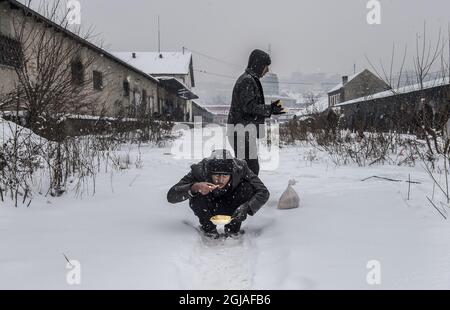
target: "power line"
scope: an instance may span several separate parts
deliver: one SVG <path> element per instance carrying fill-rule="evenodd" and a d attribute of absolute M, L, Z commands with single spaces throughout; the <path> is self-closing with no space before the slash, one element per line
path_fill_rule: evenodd
<path fill-rule="evenodd" d="M 229 62 L 206 54 L 195 50 L 193 50 L 187 47 L 183 46 L 183 49 L 189 50 L 193 53 L 226 65 L 236 67 L 241 69 L 245 66 Z M 297 82 L 279 81 L 277 82 L 265 81 L 262 83 L 271 84 L 275 84 L 275 83 L 287 85 L 315 85 L 316 83 L 301 82 Z M 218 73 L 211 72 L 204 70 L 193 70 L 201 73 L 215 76 L 222 77 L 232 79 L 236 79 L 237 77 L 230 76 Z M 339 83 L 340 82 L 322 82 L 319 84 L 324 85 L 335 85 Z"/>
<path fill-rule="evenodd" d="M 297 85 L 314 85 L 317 83 L 303 82 L 295 82 L 281 81 L 275 82 L 277 81 L 262 81 L 263 84 L 274 84 L 279 83 L 277 84 Z M 218 73 L 211 72 L 204 70 L 199 70 L 195 69 L 194 71 L 205 74 L 210 75 L 236 80 L 238 78 L 236 77 L 235 77 Z M 329 84 L 330 85 L 335 85 L 339 83 L 337 82 L 320 82 L 320 84 L 325 85 Z"/>
<path fill-rule="evenodd" d="M 217 73 L 209 72 L 205 70 L 202 70 L 194 69 L 194 71 L 205 74 L 210 75 L 222 77 L 232 79 L 234 80 L 238 77 L 234 77 L 222 74 Z"/>
<path fill-rule="evenodd" d="M 237 67 L 238 68 L 242 68 L 243 66 L 244 65 L 240 65 L 236 64 L 226 61 L 220 59 L 216 57 L 210 56 L 204 53 L 199 52 L 186 47 L 183 47 L 183 48 L 188 50 L 191 51 L 191 52 L 217 62 L 231 66 Z"/>

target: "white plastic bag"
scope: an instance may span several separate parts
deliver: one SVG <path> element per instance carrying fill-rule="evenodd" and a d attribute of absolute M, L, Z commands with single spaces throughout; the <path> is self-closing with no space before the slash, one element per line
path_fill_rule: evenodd
<path fill-rule="evenodd" d="M 278 204 L 278 209 L 290 209 L 297 208 L 299 207 L 300 199 L 298 195 L 292 186 L 296 184 L 296 180 L 290 180 L 287 188 L 283 193 L 280 198 Z"/>

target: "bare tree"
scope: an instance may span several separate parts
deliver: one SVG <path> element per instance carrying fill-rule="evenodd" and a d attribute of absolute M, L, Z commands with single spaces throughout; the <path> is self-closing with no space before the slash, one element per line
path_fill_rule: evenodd
<path fill-rule="evenodd" d="M 94 36 L 91 29 L 83 33 L 80 26 L 68 35 L 69 25 L 68 12 L 61 14 L 61 2 L 59 0 L 51 4 L 43 2 L 38 9 L 45 18 L 49 19 L 52 23 L 36 23 L 34 17 L 26 14 L 12 14 L 12 35 L 10 39 L 10 48 L 11 60 L 16 76 L 16 81 L 12 91 L 3 97 L 3 105 L 25 111 L 27 112 L 29 126 L 32 130 L 53 140 L 62 140 L 58 135 L 62 133 L 58 125 L 63 117 L 72 114 L 88 114 L 103 115 L 106 104 L 94 89 L 94 83 L 93 65 L 100 57 L 87 47 Z M 102 72 L 103 78 L 109 72 Z M 31 0 L 26 5 L 31 6 Z"/>
<path fill-rule="evenodd" d="M 450 68 L 445 56 L 445 51 L 450 41 L 450 28 L 449 36 L 446 40 L 439 28 L 437 40 L 428 39 L 426 24 L 424 22 L 423 32 L 416 34 L 415 52 L 412 58 L 413 70 L 405 70 L 405 61 L 407 57 L 407 45 L 405 48 L 397 75 L 393 75 L 396 59 L 395 43 L 393 47 L 390 63 L 388 70 L 380 59 L 380 69 L 376 68 L 366 56 L 368 62 L 379 78 L 389 85 L 394 96 L 392 100 L 393 104 L 389 113 L 394 124 L 405 124 L 404 119 L 411 119 L 415 124 L 415 131 L 426 141 L 430 155 L 443 153 L 447 148 L 442 143 L 444 125 L 449 117 L 448 87 Z M 415 96 L 396 96 L 406 91 L 406 85 L 408 92 L 414 92 Z M 437 87 L 435 91 L 428 91 L 432 87 Z M 415 114 L 411 116 L 406 116 L 406 112 Z"/>
<path fill-rule="evenodd" d="M 403 79 L 408 79 L 409 77 L 405 69 L 405 63 L 407 55 L 407 51 L 408 49 L 406 44 L 403 53 L 401 63 L 397 71 L 397 74 L 394 74 L 395 68 L 396 48 L 395 43 L 393 43 L 390 62 L 389 65 L 389 71 L 385 66 L 382 60 L 380 58 L 379 65 L 379 70 L 368 57 L 366 54 L 365 57 L 373 71 L 374 71 L 376 75 L 388 85 L 390 90 L 395 95 L 398 88 L 399 89 L 402 84 Z"/>
<path fill-rule="evenodd" d="M 319 97 L 320 99 L 320 94 L 315 93 L 311 91 L 306 93 L 305 92 L 304 96 L 306 107 L 307 107 L 314 105 L 317 101 L 318 103 Z"/>
<path fill-rule="evenodd" d="M 50 172 L 50 190 L 52 194 L 59 195 L 63 192 L 68 170 L 64 165 L 70 154 L 71 141 L 66 138 L 65 123 L 66 118 L 81 114 L 88 114 L 102 118 L 106 112 L 106 101 L 109 94 L 102 92 L 103 82 L 110 73 L 106 69 L 94 71 L 97 62 L 101 63 L 102 59 L 91 42 L 95 37 L 91 28 L 84 32 L 80 27 L 74 27 L 70 30 L 69 13 L 65 9 L 60 0 L 54 2 L 42 1 L 36 11 L 31 9 L 31 0 L 26 3 L 27 14 L 22 14 L 20 10 L 11 12 L 11 33 L 9 37 L 3 39 L 5 52 L 4 59 L 15 72 L 13 87 L 4 95 L 0 99 L 0 108 L 14 110 L 17 116 L 25 112 L 27 120 L 27 126 L 34 132 L 54 142 L 46 145 L 45 156 Z M 43 23 L 35 22 L 43 18 L 48 19 Z M 71 162 L 82 161 L 77 158 Z"/>

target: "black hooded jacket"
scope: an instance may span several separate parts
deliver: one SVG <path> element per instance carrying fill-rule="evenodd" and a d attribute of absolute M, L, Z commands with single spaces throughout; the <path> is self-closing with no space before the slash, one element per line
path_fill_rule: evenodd
<path fill-rule="evenodd" d="M 260 77 L 263 71 L 265 66 L 271 64 L 271 60 L 269 55 L 263 51 L 259 50 L 255 50 L 250 54 L 248 66 L 244 73 L 238 78 L 233 90 L 232 100 L 228 120 L 228 124 L 234 125 L 241 124 L 245 126 L 249 124 L 253 124 L 257 126 L 265 123 L 265 119 L 271 117 L 271 106 L 265 104 L 263 89 L 260 81 Z M 262 137 L 259 131 L 259 126 L 258 129 L 258 137 Z"/>
<path fill-rule="evenodd" d="M 270 195 L 268 190 L 261 180 L 249 169 L 245 161 L 234 158 L 233 160 L 233 168 L 230 181 L 231 183 L 229 190 L 234 191 L 241 182 L 249 182 L 252 186 L 254 190 L 254 194 L 250 200 L 247 203 L 249 207 L 249 214 L 254 215 L 267 201 Z M 191 171 L 186 175 L 175 185 L 170 189 L 167 195 L 167 199 L 169 203 L 176 203 L 184 201 L 190 197 L 189 190 L 194 183 L 203 182 L 211 182 L 211 173 L 209 170 L 209 166 L 210 158 L 206 158 L 200 162 L 191 166 Z"/>

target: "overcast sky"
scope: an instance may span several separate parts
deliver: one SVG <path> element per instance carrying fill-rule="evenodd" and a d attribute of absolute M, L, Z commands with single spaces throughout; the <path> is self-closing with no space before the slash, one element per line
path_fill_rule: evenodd
<path fill-rule="evenodd" d="M 271 70 L 283 76 L 289 76 L 293 71 L 347 74 L 352 72 L 354 62 L 359 70 L 368 66 L 364 56 L 366 54 L 377 63 L 381 57 L 388 63 L 394 40 L 400 50 L 406 43 L 411 53 L 415 50 L 416 33 L 421 31 L 426 20 L 429 35 L 435 37 L 440 26 L 446 34 L 450 17 L 450 0 L 381 0 L 381 25 L 369 25 L 365 19 L 369 9 L 365 8 L 368 0 L 198 0 L 80 0 L 82 7 L 82 26 L 93 25 L 105 42 L 107 49 L 114 51 L 157 51 L 157 15 L 161 17 L 161 35 L 162 51 L 181 51 L 182 45 L 230 63 L 241 65 L 242 68 L 211 61 L 204 57 L 194 54 L 194 65 L 196 69 L 234 76 L 242 71 L 247 61 L 249 52 L 254 48 L 267 49 L 271 43 L 273 63 Z M 200 72 L 196 78 L 204 78 Z"/>

